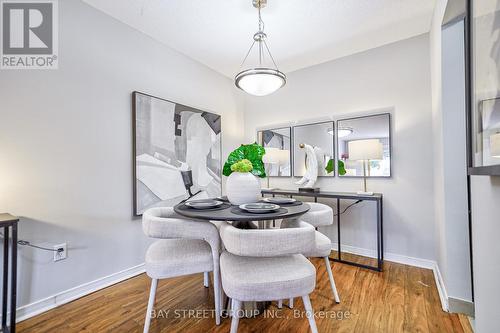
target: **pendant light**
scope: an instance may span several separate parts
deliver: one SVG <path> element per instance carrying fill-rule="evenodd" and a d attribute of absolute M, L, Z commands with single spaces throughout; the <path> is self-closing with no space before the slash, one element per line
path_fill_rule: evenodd
<path fill-rule="evenodd" d="M 257 67 L 246 69 L 238 73 L 235 77 L 235 85 L 240 89 L 252 95 L 259 96 L 269 95 L 282 87 L 286 84 L 286 75 L 279 70 L 266 42 L 267 35 L 264 32 L 264 23 L 261 17 L 261 9 L 267 4 L 267 0 L 253 0 L 253 6 L 258 9 L 259 31 L 253 35 L 253 42 L 244 59 L 240 67 L 244 65 L 255 44 L 257 44 L 259 57 Z M 274 68 L 264 67 L 263 65 L 265 50 L 274 65 Z"/>

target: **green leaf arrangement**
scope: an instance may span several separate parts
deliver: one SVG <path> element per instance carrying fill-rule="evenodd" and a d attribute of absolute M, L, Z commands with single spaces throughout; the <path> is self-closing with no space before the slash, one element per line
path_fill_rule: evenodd
<path fill-rule="evenodd" d="M 339 160 L 338 163 L 338 171 L 339 175 L 344 175 L 346 174 L 345 165 L 343 161 Z M 326 172 L 329 173 L 333 172 L 334 170 L 334 160 L 332 159 L 331 158 L 328 162 L 326 167 L 325 168 Z"/>
<path fill-rule="evenodd" d="M 223 175 L 228 176 L 233 172 L 250 172 L 256 176 L 261 178 L 265 178 L 266 176 L 264 164 L 262 161 L 265 151 L 264 147 L 256 143 L 250 144 L 242 145 L 230 153 L 224 165 L 223 170 Z M 248 171 L 238 171 L 248 169 L 248 163 L 250 161 L 252 168 Z M 233 168 L 236 170 L 233 170 L 232 166 L 239 162 L 243 162 Z M 242 161 L 247 159 L 248 162 Z"/>

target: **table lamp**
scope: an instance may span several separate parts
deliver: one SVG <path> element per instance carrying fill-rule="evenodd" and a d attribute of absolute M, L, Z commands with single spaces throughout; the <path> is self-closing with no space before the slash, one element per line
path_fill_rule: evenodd
<path fill-rule="evenodd" d="M 500 133 L 497 133 L 490 136 L 490 154 L 491 156 L 496 158 L 500 158 Z"/>
<path fill-rule="evenodd" d="M 279 168 L 280 160 L 280 152 L 279 154 L 280 149 L 271 147 L 265 147 L 265 153 L 262 159 L 263 163 L 267 166 L 266 167 L 267 189 L 270 190 L 269 183 L 270 171 L 270 167 L 273 165 L 278 165 Z"/>
<path fill-rule="evenodd" d="M 279 166 L 283 166 L 289 163 L 290 161 L 290 151 L 288 150 L 280 150 L 282 149 L 278 150 L 279 162 Z M 280 176 L 282 175 L 280 174 L 279 174 Z"/>
<path fill-rule="evenodd" d="M 364 191 L 359 191 L 356 193 L 363 195 L 373 195 L 373 192 L 368 192 L 366 182 L 366 165 L 367 163 L 369 168 L 369 160 L 379 160 L 383 159 L 383 146 L 381 142 L 377 139 L 367 139 L 365 140 L 361 140 L 349 141 L 348 143 L 349 159 L 362 161 L 363 165 L 363 169 Z"/>

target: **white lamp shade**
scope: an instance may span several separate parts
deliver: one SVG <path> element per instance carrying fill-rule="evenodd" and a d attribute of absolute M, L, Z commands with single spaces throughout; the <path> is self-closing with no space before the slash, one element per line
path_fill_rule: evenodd
<path fill-rule="evenodd" d="M 280 165 L 286 165 L 290 160 L 290 151 L 288 150 L 278 150 L 279 162 Z"/>
<path fill-rule="evenodd" d="M 493 157 L 500 158 L 500 133 L 496 133 L 496 134 L 490 136 L 490 155 Z"/>
<path fill-rule="evenodd" d="M 270 69 L 251 69 L 239 73 L 236 77 L 235 83 L 237 87 L 252 95 L 259 96 L 264 96 L 272 93 L 284 86 L 286 82 L 286 78 L 284 74 L 276 70 Z"/>
<path fill-rule="evenodd" d="M 351 128 L 344 127 L 340 127 L 338 130 L 338 137 L 340 138 L 345 137 L 353 133 L 353 129 Z"/>
<path fill-rule="evenodd" d="M 265 153 L 262 159 L 263 163 L 268 164 L 279 164 L 280 162 L 280 155 L 279 151 L 280 151 L 278 148 L 268 147 L 265 148 Z"/>
<path fill-rule="evenodd" d="M 365 140 L 357 140 L 348 142 L 349 160 L 379 160 L 383 159 L 383 146 L 381 142 L 377 139 L 369 139 Z"/>

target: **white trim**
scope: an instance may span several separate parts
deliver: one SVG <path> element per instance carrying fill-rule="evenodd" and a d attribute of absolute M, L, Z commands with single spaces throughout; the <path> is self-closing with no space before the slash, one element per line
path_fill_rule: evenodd
<path fill-rule="evenodd" d="M 445 284 L 438 266 L 437 262 L 436 261 L 433 269 L 435 281 L 438 291 L 443 311 L 448 312 L 449 312 L 448 295 L 445 286 Z"/>
<path fill-rule="evenodd" d="M 20 322 L 27 319 L 57 307 L 82 297 L 99 290 L 120 282 L 143 273 L 145 272 L 145 268 L 144 264 L 140 264 L 95 280 L 61 292 L 48 297 L 17 308 L 16 322 Z"/>
<path fill-rule="evenodd" d="M 82 297 L 145 272 L 144 263 L 136 266 L 120 271 L 53 295 L 46 298 L 17 308 L 17 323 L 52 309 Z M 444 311 L 448 311 L 448 298 L 442 277 L 436 262 L 431 260 L 412 257 L 386 252 L 384 255 L 384 260 L 421 268 L 429 269 L 433 270 L 435 280 L 442 307 Z M 369 249 L 345 245 L 342 245 L 342 251 L 348 253 L 374 258 L 377 257 L 376 251 Z M 337 244 L 332 242 L 332 250 L 337 250 Z"/>
<path fill-rule="evenodd" d="M 448 312 L 448 297 L 442 276 L 441 275 L 437 262 L 432 260 L 418 258 L 406 256 L 398 254 L 384 252 L 384 260 L 398 263 L 421 268 L 430 269 L 432 270 L 440 299 L 443 311 Z M 377 252 L 374 250 L 363 248 L 346 245 L 342 245 L 340 249 L 344 252 L 363 256 L 371 258 L 377 258 Z M 337 243 L 332 243 L 332 250 L 337 251 L 338 247 Z"/>

